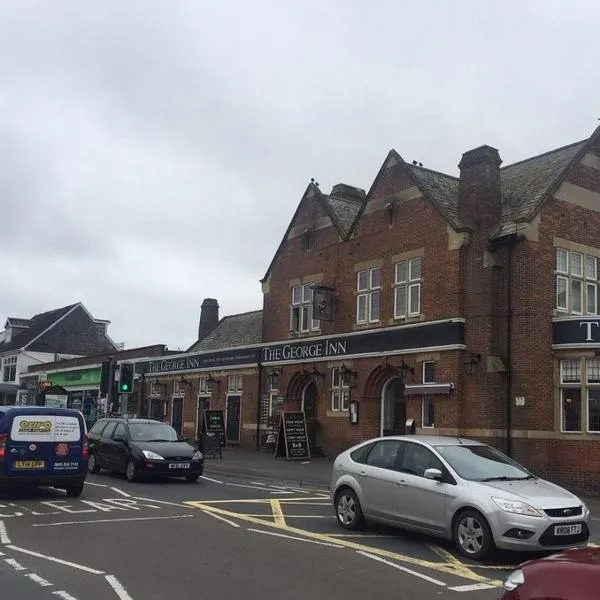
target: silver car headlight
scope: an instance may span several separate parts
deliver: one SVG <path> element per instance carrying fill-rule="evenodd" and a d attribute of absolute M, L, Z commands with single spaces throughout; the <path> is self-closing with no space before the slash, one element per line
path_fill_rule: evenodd
<path fill-rule="evenodd" d="M 142 450 L 142 452 L 145 458 L 149 460 L 164 460 L 164 458 L 160 455 L 152 451 L 148 450 Z"/>
<path fill-rule="evenodd" d="M 530 505 L 519 501 L 514 501 L 493 497 L 491 498 L 497 506 L 502 510 L 506 512 L 528 516 L 537 517 L 542 517 L 541 513 L 536 509 Z"/>
<path fill-rule="evenodd" d="M 525 579 L 523 571 L 521 569 L 517 569 L 510 574 L 506 579 L 503 584 L 503 588 L 508 591 L 514 590 L 525 583 Z"/>

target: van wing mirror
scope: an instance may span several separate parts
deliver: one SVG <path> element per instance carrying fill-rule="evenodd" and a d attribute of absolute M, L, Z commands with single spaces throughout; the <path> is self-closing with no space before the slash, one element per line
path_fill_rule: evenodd
<path fill-rule="evenodd" d="M 424 477 L 428 479 L 435 480 L 441 480 L 442 478 L 442 471 L 436 468 L 429 468 L 424 471 Z"/>

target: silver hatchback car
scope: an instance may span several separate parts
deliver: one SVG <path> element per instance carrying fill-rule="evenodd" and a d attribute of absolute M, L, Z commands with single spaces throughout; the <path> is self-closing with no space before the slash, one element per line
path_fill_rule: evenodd
<path fill-rule="evenodd" d="M 340 454 L 334 462 L 330 489 L 338 524 L 345 529 L 356 529 L 367 519 L 452 540 L 461 554 L 474 560 L 482 560 L 495 548 L 525 551 L 551 551 L 586 545 L 590 535 L 590 512 L 579 498 L 563 488 L 535 476 L 522 466 L 491 446 L 464 438 L 413 435 L 377 438 L 359 444 Z"/>

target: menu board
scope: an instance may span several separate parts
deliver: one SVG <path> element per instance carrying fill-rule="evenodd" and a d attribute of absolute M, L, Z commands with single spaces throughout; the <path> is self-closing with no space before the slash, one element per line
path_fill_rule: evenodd
<path fill-rule="evenodd" d="M 226 444 L 225 432 L 224 411 L 222 410 L 211 410 L 209 409 L 204 411 L 205 423 L 205 428 L 206 432 L 213 433 L 219 437 L 222 447 Z"/>
<path fill-rule="evenodd" d="M 310 459 L 310 449 L 308 440 L 305 416 L 304 412 L 291 412 L 283 411 L 281 416 L 275 456 L 285 456 L 287 460 L 303 460 Z"/>

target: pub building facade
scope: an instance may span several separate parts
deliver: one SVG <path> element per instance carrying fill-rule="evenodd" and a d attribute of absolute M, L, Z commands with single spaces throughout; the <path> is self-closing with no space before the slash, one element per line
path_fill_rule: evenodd
<path fill-rule="evenodd" d="M 331 455 L 372 436 L 404 433 L 459 435 L 494 444 L 536 472 L 577 488 L 600 491 L 600 323 L 598 296 L 600 249 L 600 127 L 589 138 L 504 167 L 498 150 L 486 145 L 462 154 L 457 177 L 425 168 L 391 150 L 368 191 L 338 183 L 327 195 L 311 180 L 263 279 L 263 330 L 260 368 L 285 410 L 304 410 L 313 448 Z"/>

